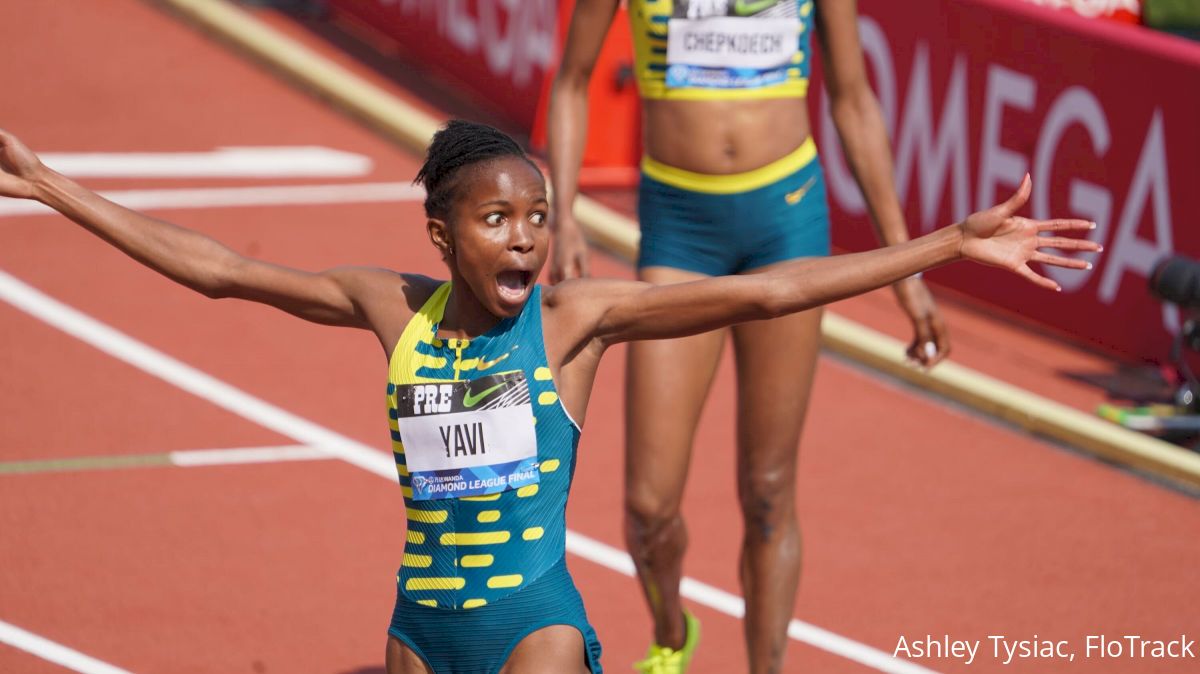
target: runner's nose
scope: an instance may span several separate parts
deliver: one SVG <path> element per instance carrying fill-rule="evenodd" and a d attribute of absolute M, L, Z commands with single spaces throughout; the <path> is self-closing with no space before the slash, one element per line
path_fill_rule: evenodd
<path fill-rule="evenodd" d="M 516 221 L 511 228 L 509 244 L 510 249 L 522 253 L 526 253 L 532 250 L 534 246 L 534 238 L 532 230 L 532 224 L 523 218 Z"/>

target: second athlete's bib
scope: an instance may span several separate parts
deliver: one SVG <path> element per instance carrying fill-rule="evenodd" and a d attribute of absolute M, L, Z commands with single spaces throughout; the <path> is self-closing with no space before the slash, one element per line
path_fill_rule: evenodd
<path fill-rule="evenodd" d="M 685 87 L 714 88 L 750 88 L 767 86 L 784 81 L 798 51 L 801 23 L 798 16 L 780 16 L 768 11 L 778 2 L 737 0 L 706 7 L 701 11 L 685 2 L 676 4 L 674 15 L 668 22 L 666 86 L 674 88 Z"/>

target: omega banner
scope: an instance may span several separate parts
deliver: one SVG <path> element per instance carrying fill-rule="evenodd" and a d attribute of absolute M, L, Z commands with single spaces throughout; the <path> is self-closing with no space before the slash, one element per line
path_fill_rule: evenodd
<path fill-rule="evenodd" d="M 430 72 L 452 84 L 478 103 L 482 108 L 519 128 L 531 129 L 539 101 L 543 78 L 557 60 L 557 0 L 324 0 L 334 11 L 390 38 L 408 60 L 418 62 Z"/>
<path fill-rule="evenodd" d="M 924 233 L 1009 196 L 1027 171 L 1033 175 L 1034 193 L 1026 213 L 1038 218 L 1073 217 L 1094 220 L 1098 225 L 1091 238 L 1105 245 L 1089 273 L 1040 267 L 1063 286 L 1061 295 L 1049 293 L 997 271 L 956 265 L 934 273 L 931 279 L 1033 320 L 1062 329 L 1109 350 L 1135 358 L 1163 359 L 1180 319 L 1178 310 L 1161 306 L 1147 291 L 1147 276 L 1156 260 L 1175 251 L 1200 258 L 1200 44 L 1142 29 L 1083 19 L 1008 0 L 859 0 L 860 30 L 868 67 L 892 136 L 898 189 L 912 234 Z M 812 101 L 823 108 L 816 130 L 827 172 L 836 246 L 857 251 L 874 245 L 863 202 L 841 155 L 824 91 Z"/>

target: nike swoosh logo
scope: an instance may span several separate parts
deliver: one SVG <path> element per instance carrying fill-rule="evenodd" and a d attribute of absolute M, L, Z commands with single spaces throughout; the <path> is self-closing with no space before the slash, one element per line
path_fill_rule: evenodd
<path fill-rule="evenodd" d="M 740 16 L 746 16 L 755 14 L 777 4 L 778 0 L 737 0 L 734 4 L 734 13 Z"/>
<path fill-rule="evenodd" d="M 815 182 L 816 178 L 812 177 L 800 188 L 792 192 L 785 194 L 785 201 L 790 205 L 794 205 L 798 203 L 806 196 L 807 192 L 811 189 Z"/>
<path fill-rule="evenodd" d="M 477 394 L 473 394 L 469 389 L 464 393 L 463 402 L 464 406 L 468 408 L 473 407 L 490 393 L 506 385 L 506 382 L 502 382 L 482 391 Z"/>
<path fill-rule="evenodd" d="M 476 371 L 483 371 L 491 368 L 507 358 L 511 354 L 506 353 L 491 361 L 486 361 L 481 360 L 476 367 Z"/>

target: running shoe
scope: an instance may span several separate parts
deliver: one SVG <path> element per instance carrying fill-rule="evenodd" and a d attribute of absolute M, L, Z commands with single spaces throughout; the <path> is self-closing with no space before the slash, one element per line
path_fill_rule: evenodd
<path fill-rule="evenodd" d="M 685 642 L 682 648 L 677 650 L 669 647 L 660 646 L 656 643 L 650 646 L 645 659 L 632 665 L 634 669 L 645 674 L 685 674 L 699 641 L 700 635 L 700 624 L 697 618 L 685 609 L 684 613 L 686 634 Z"/>

